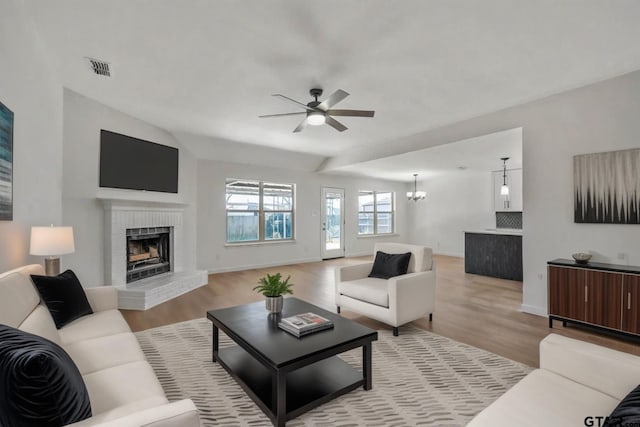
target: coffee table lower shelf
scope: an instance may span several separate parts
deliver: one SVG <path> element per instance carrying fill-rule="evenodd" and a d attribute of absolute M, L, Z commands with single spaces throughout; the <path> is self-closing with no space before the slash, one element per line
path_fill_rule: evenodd
<path fill-rule="evenodd" d="M 316 407 L 365 384 L 362 373 L 358 371 L 338 357 L 334 356 L 300 368 L 287 373 L 286 380 L 286 420 L 290 420 Z M 276 405 L 274 372 L 263 365 L 239 346 L 221 348 L 217 355 L 217 360 L 230 374 L 271 420 L 276 424 L 275 409 Z"/>

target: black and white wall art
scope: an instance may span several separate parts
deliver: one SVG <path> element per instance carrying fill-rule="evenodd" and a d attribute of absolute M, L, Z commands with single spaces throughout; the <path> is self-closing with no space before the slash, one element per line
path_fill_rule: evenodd
<path fill-rule="evenodd" d="M 629 149 L 618 151 L 578 155 L 574 156 L 574 222 L 579 223 L 639 224 L 640 223 L 640 149 Z"/>
<path fill-rule="evenodd" d="M 14 116 L 13 112 L 0 102 L 0 221 L 4 220 L 9 221 L 13 220 L 13 132 L 13 122 Z"/>

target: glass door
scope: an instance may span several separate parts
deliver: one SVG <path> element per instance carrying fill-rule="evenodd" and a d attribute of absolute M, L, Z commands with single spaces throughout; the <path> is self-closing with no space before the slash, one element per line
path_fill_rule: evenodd
<path fill-rule="evenodd" d="M 322 213 L 321 217 L 322 243 L 322 247 L 321 254 L 323 259 L 343 257 L 345 253 L 344 246 L 344 189 L 330 188 L 326 187 L 322 189 Z"/>

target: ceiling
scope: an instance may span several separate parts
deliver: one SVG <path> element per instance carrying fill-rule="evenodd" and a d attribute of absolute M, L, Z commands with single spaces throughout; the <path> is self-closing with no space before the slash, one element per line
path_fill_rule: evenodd
<path fill-rule="evenodd" d="M 225 160 L 219 146 L 238 147 L 248 144 L 310 156 L 308 163 L 339 157 L 352 150 L 392 143 L 397 139 L 625 73 L 640 68 L 640 2 L 636 0 L 402 0 L 326 0 L 318 3 L 295 0 L 181 0 L 24 0 L 64 86 L 107 105 L 172 132 L 188 148 L 193 146 L 199 157 Z M 301 133 L 291 133 L 300 121 L 300 116 L 259 120 L 258 115 L 296 111 L 295 106 L 270 95 L 278 92 L 305 103 L 311 100 L 308 92 L 311 87 L 323 87 L 326 96 L 339 88 L 351 93 L 338 108 L 376 110 L 375 118 L 339 118 L 349 129 L 341 134 L 328 126 L 308 127 Z M 84 57 L 94 57 L 111 63 L 113 74 L 110 79 L 90 73 Z M 249 162 L 262 160 L 248 147 L 245 158 Z"/>
<path fill-rule="evenodd" d="M 373 176 L 384 179 L 399 181 L 413 181 L 413 174 L 417 172 L 419 180 L 451 174 L 484 172 L 502 170 L 503 164 L 501 158 L 508 157 L 507 169 L 522 169 L 522 127 L 509 130 L 481 136 L 425 149 L 346 166 L 340 169 L 341 174 L 364 176 Z"/>

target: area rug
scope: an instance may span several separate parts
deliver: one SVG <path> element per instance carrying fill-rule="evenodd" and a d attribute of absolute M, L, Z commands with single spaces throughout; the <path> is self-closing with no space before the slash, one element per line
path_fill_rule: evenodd
<path fill-rule="evenodd" d="M 524 365 L 477 348 L 413 327 L 402 327 L 400 336 L 394 338 L 388 330 L 378 331 L 379 340 L 373 343 L 373 389 L 368 391 L 359 388 L 286 423 L 291 426 L 462 426 L 532 370 Z M 198 408 L 203 426 L 271 426 L 269 420 L 221 366 L 211 362 L 211 323 L 206 319 L 198 319 L 135 333 L 148 360 L 155 370 L 169 400 L 192 399 Z M 362 353 L 360 348 L 340 355 L 345 361 L 360 369 Z M 222 332 L 220 347 L 235 345 Z"/>

